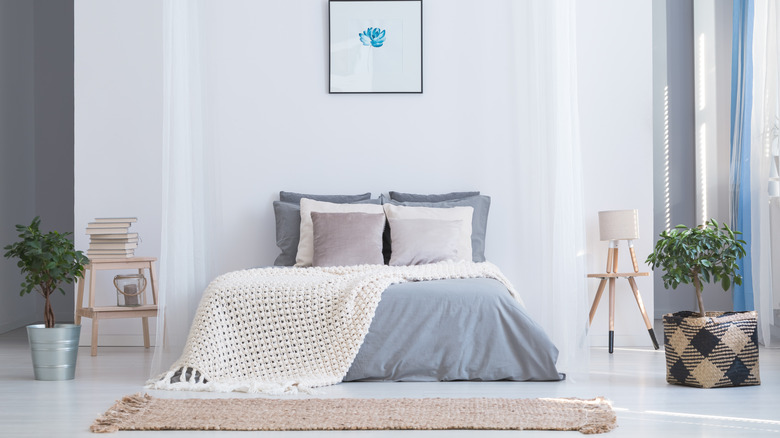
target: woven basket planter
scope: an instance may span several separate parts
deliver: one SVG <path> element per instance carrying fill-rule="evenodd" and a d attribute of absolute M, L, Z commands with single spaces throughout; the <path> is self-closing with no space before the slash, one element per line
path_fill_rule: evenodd
<path fill-rule="evenodd" d="M 757 317 L 755 311 L 745 312 L 708 312 L 705 319 L 697 313 L 685 311 L 664 315 L 664 341 L 668 383 L 704 388 L 760 385 L 759 354 L 757 338 Z"/>

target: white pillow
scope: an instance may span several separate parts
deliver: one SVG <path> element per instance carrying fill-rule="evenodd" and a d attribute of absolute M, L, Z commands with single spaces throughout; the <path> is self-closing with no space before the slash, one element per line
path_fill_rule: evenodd
<path fill-rule="evenodd" d="M 402 266 L 426 264 L 452 260 L 457 260 L 461 234 L 462 222 L 461 220 L 413 219 L 390 219 L 392 254 L 388 264 L 392 266 Z"/>
<path fill-rule="evenodd" d="M 431 219 L 449 221 L 461 221 L 458 238 L 457 253 L 455 260 L 460 261 L 472 261 L 472 249 L 471 240 L 473 208 L 469 206 L 446 208 L 414 207 L 386 204 L 381 207 L 383 207 L 391 228 L 391 239 L 393 238 L 392 229 L 392 224 L 394 220 L 403 219 Z"/>
<path fill-rule="evenodd" d="M 301 215 L 300 238 L 296 258 L 295 266 L 300 267 L 305 267 L 312 266 L 314 251 L 313 222 L 311 216 L 312 211 L 327 213 L 359 213 L 382 214 L 383 210 L 382 205 L 372 204 L 341 204 L 318 201 L 302 198 L 300 204 Z"/>

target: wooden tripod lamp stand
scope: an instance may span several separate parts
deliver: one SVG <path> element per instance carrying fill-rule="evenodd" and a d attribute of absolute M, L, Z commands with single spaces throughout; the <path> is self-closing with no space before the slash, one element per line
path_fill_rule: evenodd
<path fill-rule="evenodd" d="M 639 291 L 634 278 L 640 276 L 649 276 L 649 272 L 641 272 L 640 273 L 632 241 L 639 238 L 638 223 L 638 210 L 599 211 L 599 218 L 600 240 L 610 242 L 607 256 L 606 273 L 602 274 L 589 274 L 588 278 L 600 278 L 600 283 L 589 314 L 589 320 L 591 324 L 606 284 L 609 283 L 609 354 L 613 353 L 614 339 L 615 291 L 615 278 L 626 278 L 632 290 L 655 349 L 659 349 L 652 324 L 647 314 Z M 633 272 L 627 273 L 618 273 L 618 244 L 619 240 L 627 240 L 633 266 Z"/>

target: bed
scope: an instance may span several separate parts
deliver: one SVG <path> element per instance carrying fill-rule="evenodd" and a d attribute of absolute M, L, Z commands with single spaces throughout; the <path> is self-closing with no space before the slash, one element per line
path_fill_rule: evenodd
<path fill-rule="evenodd" d="M 472 278 L 404 283 L 393 285 L 384 291 L 365 339 L 346 376 L 343 381 L 442 381 L 465 380 L 491 381 L 498 380 L 529 381 L 554 381 L 563 379 L 555 367 L 558 351 L 540 327 L 530 318 L 521 304 L 516 301 L 499 281 L 483 278 Z"/>
<path fill-rule="evenodd" d="M 555 367 L 558 351 L 543 331 L 528 315 L 518 294 L 496 266 L 484 260 L 484 244 L 490 198 L 476 192 L 424 195 L 390 192 L 390 199 L 371 199 L 370 194 L 342 196 L 320 196 L 283 192 L 274 206 L 280 254 L 273 268 L 247 270 L 224 274 L 213 281 L 205 291 L 182 356 L 165 374 L 149 382 L 151 388 L 217 391 L 284 393 L 347 381 L 434 381 L 471 380 L 556 381 L 565 378 Z"/>

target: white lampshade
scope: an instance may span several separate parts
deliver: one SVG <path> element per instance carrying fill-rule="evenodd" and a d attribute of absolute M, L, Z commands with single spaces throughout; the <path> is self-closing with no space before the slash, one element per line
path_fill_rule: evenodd
<path fill-rule="evenodd" d="M 600 240 L 604 241 L 611 240 L 633 240 L 639 238 L 638 217 L 638 210 L 614 210 L 610 211 L 599 211 L 599 220 Z"/>

